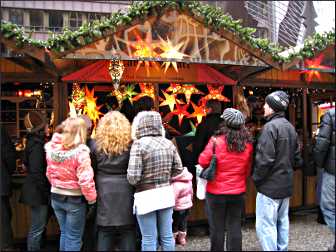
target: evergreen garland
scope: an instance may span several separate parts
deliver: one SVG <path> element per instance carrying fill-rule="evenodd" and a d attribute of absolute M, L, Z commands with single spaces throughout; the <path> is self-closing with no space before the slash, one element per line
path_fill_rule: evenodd
<path fill-rule="evenodd" d="M 222 10 L 211 5 L 201 3 L 198 1 L 184 1 L 180 0 L 176 1 L 164 0 L 156 1 L 147 0 L 143 1 L 137 1 L 132 4 L 125 15 L 119 11 L 112 14 L 110 18 L 101 21 L 97 20 L 90 23 L 84 23 L 78 30 L 74 31 L 65 28 L 63 34 L 51 34 L 50 38 L 46 41 L 32 39 L 24 33 L 23 29 L 9 22 L 1 21 L 1 32 L 4 37 L 8 39 L 15 39 L 17 48 L 21 48 L 25 45 L 30 45 L 39 48 L 47 48 L 56 52 L 62 52 L 84 46 L 96 40 L 116 31 L 117 27 L 121 25 L 129 25 L 135 18 L 144 19 L 150 14 L 161 14 L 166 8 L 177 9 L 188 12 L 192 15 L 202 19 L 205 25 L 210 27 L 214 30 L 225 29 L 237 35 L 241 40 L 250 44 L 252 48 L 255 48 L 266 54 L 270 54 L 273 60 L 278 63 L 289 62 L 296 57 L 301 59 L 313 57 L 318 52 L 324 49 L 329 45 L 335 42 L 335 30 L 321 34 L 315 34 L 304 42 L 304 47 L 298 52 L 292 52 L 286 57 L 280 55 L 284 48 L 271 42 L 267 39 L 257 38 L 253 35 L 256 30 L 253 28 L 243 27 L 240 20 L 234 20 L 231 16 L 224 14 Z"/>

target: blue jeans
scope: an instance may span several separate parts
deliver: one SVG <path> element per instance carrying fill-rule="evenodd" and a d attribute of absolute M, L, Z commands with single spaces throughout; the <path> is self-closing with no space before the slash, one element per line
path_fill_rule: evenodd
<path fill-rule="evenodd" d="M 81 247 L 81 241 L 84 230 L 85 225 L 86 209 L 86 202 L 77 202 L 75 203 L 67 200 L 61 201 L 53 199 L 52 198 L 51 203 L 53 208 L 59 224 L 61 233 L 59 251 L 80 251 Z M 70 198 L 72 196 L 65 196 Z"/>
<path fill-rule="evenodd" d="M 326 222 L 329 228 L 335 233 L 335 175 L 333 175 L 325 171 L 324 170 L 322 182 L 321 197 L 321 202 L 320 204 L 323 215 Z"/>
<path fill-rule="evenodd" d="M 257 236 L 259 240 L 264 251 L 288 251 L 289 222 L 288 212 L 289 208 L 289 198 L 279 199 L 273 199 L 266 196 L 260 193 L 257 193 L 256 204 L 256 230 Z"/>
<path fill-rule="evenodd" d="M 36 251 L 40 250 L 42 235 L 47 224 L 48 220 L 48 205 L 42 205 L 38 206 L 35 206 L 31 207 L 31 226 L 29 232 L 27 236 L 27 250 L 30 251 Z"/>
<path fill-rule="evenodd" d="M 98 226 L 98 234 L 97 251 L 110 251 L 116 248 L 117 247 L 122 251 L 135 251 L 136 249 L 136 227 L 132 225 L 123 226 L 116 226 L 106 227 Z M 117 241 L 119 241 L 119 244 L 116 244 Z"/>
<path fill-rule="evenodd" d="M 159 234 L 159 239 L 162 251 L 175 251 L 175 241 L 173 237 L 172 226 L 172 221 L 173 207 L 155 211 L 142 215 L 137 215 L 137 218 L 141 232 L 142 236 L 142 251 L 156 251 L 158 246 L 157 247 L 158 236 Z"/>

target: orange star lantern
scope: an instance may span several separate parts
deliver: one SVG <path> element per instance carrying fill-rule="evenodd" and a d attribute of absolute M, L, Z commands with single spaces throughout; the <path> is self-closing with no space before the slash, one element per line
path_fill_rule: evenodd
<path fill-rule="evenodd" d="M 96 103 L 97 98 L 95 97 L 94 96 L 94 90 L 93 88 L 91 92 L 86 86 L 85 88 L 86 104 L 84 107 L 83 115 L 84 114 L 85 114 L 93 121 L 94 125 L 96 125 L 96 121 L 98 120 L 100 115 L 102 115 L 104 114 L 99 111 L 103 105 L 97 106 Z"/>
<path fill-rule="evenodd" d="M 172 92 L 174 94 L 178 93 L 182 88 L 181 84 L 171 83 L 170 86 L 165 90 L 168 92 Z"/>
<path fill-rule="evenodd" d="M 203 117 L 206 116 L 207 112 L 207 110 L 205 106 L 203 105 L 198 106 L 196 105 L 192 102 L 191 103 L 193 107 L 194 111 L 190 116 L 189 114 L 189 118 L 196 118 L 197 120 L 197 124 L 199 124 L 202 120 Z"/>
<path fill-rule="evenodd" d="M 182 88 L 176 93 L 181 93 L 185 95 L 187 103 L 191 102 L 190 101 L 191 95 L 194 94 L 202 94 L 204 93 L 200 91 L 194 86 L 196 85 L 186 84 L 188 85 L 183 85 Z"/>
<path fill-rule="evenodd" d="M 177 115 L 178 117 L 179 125 L 181 126 L 182 121 L 185 116 L 187 117 L 191 114 L 187 111 L 187 109 L 189 105 L 189 104 L 182 105 L 178 104 L 176 104 L 176 109 L 174 111 L 170 112 L 172 115 Z"/>
<path fill-rule="evenodd" d="M 229 99 L 221 94 L 224 88 L 224 86 L 218 86 L 216 87 L 211 85 L 207 85 L 208 91 L 209 89 L 209 94 L 205 96 L 201 99 L 201 103 L 203 104 L 207 103 L 205 102 L 212 99 L 221 101 L 226 102 L 230 102 L 230 99 Z"/>
<path fill-rule="evenodd" d="M 163 91 L 162 92 L 165 97 L 165 99 L 164 99 L 160 97 L 161 102 L 162 101 L 159 106 L 161 107 L 162 106 L 169 106 L 171 112 L 172 111 L 174 110 L 174 107 L 176 103 L 176 99 L 175 94 L 173 94 L 171 95 Z"/>
<path fill-rule="evenodd" d="M 145 83 L 141 83 L 139 84 L 141 91 L 142 92 L 138 94 L 138 95 L 133 98 L 133 101 L 137 101 L 138 100 L 142 97 L 147 96 L 151 97 L 153 100 L 155 97 L 155 95 L 154 86 L 150 84 Z"/>
<path fill-rule="evenodd" d="M 323 53 L 316 58 L 311 60 L 305 60 L 305 67 L 308 68 L 300 72 L 301 73 L 306 73 L 308 76 L 307 81 L 310 83 L 315 75 L 320 81 L 320 74 L 318 70 L 315 69 L 333 69 L 330 67 L 321 65 L 321 63 L 323 59 Z M 310 68 L 312 69 L 309 69 Z"/>

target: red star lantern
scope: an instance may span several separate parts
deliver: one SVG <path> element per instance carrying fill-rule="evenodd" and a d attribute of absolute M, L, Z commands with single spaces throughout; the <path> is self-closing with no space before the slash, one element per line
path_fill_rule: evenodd
<path fill-rule="evenodd" d="M 186 84 L 188 85 L 183 85 L 182 88 L 176 93 L 181 93 L 185 95 L 187 103 L 191 102 L 190 101 L 191 95 L 194 94 L 202 94 L 204 93 L 200 91 L 194 86 L 196 85 Z"/>
<path fill-rule="evenodd" d="M 141 91 L 142 92 L 138 94 L 138 95 L 133 98 L 133 101 L 137 101 L 138 100 L 142 97 L 147 96 L 151 97 L 153 100 L 155 97 L 155 95 L 154 86 L 150 84 L 145 83 L 141 83 L 139 84 Z"/>
<path fill-rule="evenodd" d="M 170 86 L 165 90 L 168 92 L 173 92 L 171 93 L 175 94 L 182 90 L 182 88 L 181 84 L 171 83 Z"/>
<path fill-rule="evenodd" d="M 313 68 L 310 70 L 311 69 L 306 69 L 300 72 L 300 73 L 304 73 L 308 74 L 307 82 L 311 82 L 314 76 L 316 76 L 320 81 L 320 72 L 317 70 L 315 69 L 333 69 L 330 67 L 321 65 L 321 63 L 323 59 L 323 53 L 316 58 L 311 60 L 305 60 L 305 67 L 308 68 Z"/>
<path fill-rule="evenodd" d="M 175 115 L 179 116 L 178 117 L 179 125 L 181 126 L 182 121 L 185 116 L 187 117 L 191 114 L 187 111 L 187 109 L 189 105 L 189 104 L 182 105 L 178 104 L 176 104 L 176 109 L 174 111 L 170 112 L 170 114 Z"/>
<path fill-rule="evenodd" d="M 229 99 L 221 94 L 224 88 L 224 86 L 218 86 L 216 87 L 211 85 L 207 85 L 208 91 L 209 89 L 209 94 L 205 96 L 201 99 L 201 103 L 204 104 L 206 103 L 206 101 L 213 99 L 225 102 L 230 102 L 230 99 Z"/>
<path fill-rule="evenodd" d="M 202 120 L 203 117 L 206 116 L 207 112 L 208 112 L 205 106 L 203 105 L 198 106 L 196 105 L 192 102 L 191 103 L 193 107 L 194 111 L 189 117 L 190 118 L 196 118 L 197 120 L 197 124 L 199 124 Z"/>

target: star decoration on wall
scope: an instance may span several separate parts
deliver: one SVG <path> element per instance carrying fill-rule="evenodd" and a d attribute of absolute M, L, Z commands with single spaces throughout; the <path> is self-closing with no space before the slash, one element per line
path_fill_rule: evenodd
<path fill-rule="evenodd" d="M 174 111 L 170 112 L 170 114 L 175 115 L 179 116 L 178 117 L 179 125 L 181 126 L 182 121 L 184 117 L 188 117 L 190 114 L 187 110 L 187 109 L 189 105 L 189 104 L 182 105 L 180 104 L 176 104 L 176 109 Z"/>
<path fill-rule="evenodd" d="M 308 75 L 307 81 L 310 82 L 311 82 L 315 75 L 319 80 L 321 79 L 320 72 L 316 69 L 331 69 L 331 67 L 321 65 L 321 63 L 323 59 L 323 53 L 316 58 L 311 60 L 307 59 L 305 61 L 305 65 L 307 69 L 304 70 L 299 73 L 304 73 Z M 312 69 L 309 69 L 310 68 Z"/>
<path fill-rule="evenodd" d="M 170 42 L 168 36 L 166 41 L 164 40 L 159 36 L 160 42 L 161 40 L 160 49 L 164 52 L 160 54 L 160 57 L 168 59 L 178 59 L 180 60 L 187 56 L 186 54 L 179 52 L 180 48 L 184 45 L 184 42 L 178 43 L 180 44 L 173 45 L 171 41 Z M 165 68 L 164 72 L 165 74 L 170 65 L 172 65 L 176 72 L 178 72 L 177 62 L 176 62 L 166 61 L 168 62 L 163 62 L 162 66 L 165 66 Z"/>
<path fill-rule="evenodd" d="M 176 99 L 176 95 L 174 94 L 171 95 L 163 91 L 162 92 L 165 97 L 165 99 L 164 99 L 160 97 L 161 102 L 162 101 L 159 106 L 161 107 L 162 106 L 169 106 L 170 110 L 171 111 L 175 110 L 174 109 L 175 104 L 177 103 L 182 104 L 182 102 L 180 100 Z"/>
<path fill-rule="evenodd" d="M 199 90 L 194 86 L 196 85 L 186 84 L 188 85 L 183 85 L 181 89 L 176 93 L 181 93 L 185 95 L 187 103 L 191 102 L 190 101 L 191 95 L 194 94 L 205 94 Z"/>
<path fill-rule="evenodd" d="M 212 99 L 221 101 L 226 102 L 230 102 L 230 99 L 229 99 L 221 94 L 224 88 L 224 86 L 216 86 L 216 87 L 211 85 L 207 85 L 208 91 L 209 89 L 209 94 L 208 94 L 201 99 L 201 103 L 205 104 L 206 102 L 207 101 Z"/>
<path fill-rule="evenodd" d="M 182 88 L 182 85 L 181 84 L 171 83 L 170 86 L 165 90 L 168 92 L 172 92 L 174 94 L 178 93 Z"/>
<path fill-rule="evenodd" d="M 147 96 L 152 97 L 150 98 L 155 99 L 155 94 L 154 85 L 146 83 L 140 83 L 139 85 L 141 90 L 141 94 L 140 92 L 138 95 L 133 98 L 133 101 L 137 101 L 138 100 L 142 97 Z"/>
<path fill-rule="evenodd" d="M 203 117 L 206 116 L 207 112 L 207 110 L 205 106 L 203 105 L 198 106 L 196 105 L 192 102 L 191 103 L 192 107 L 193 105 L 194 112 L 191 114 L 190 114 L 188 118 L 196 118 L 197 120 L 197 124 L 199 124 L 202 120 Z"/>

